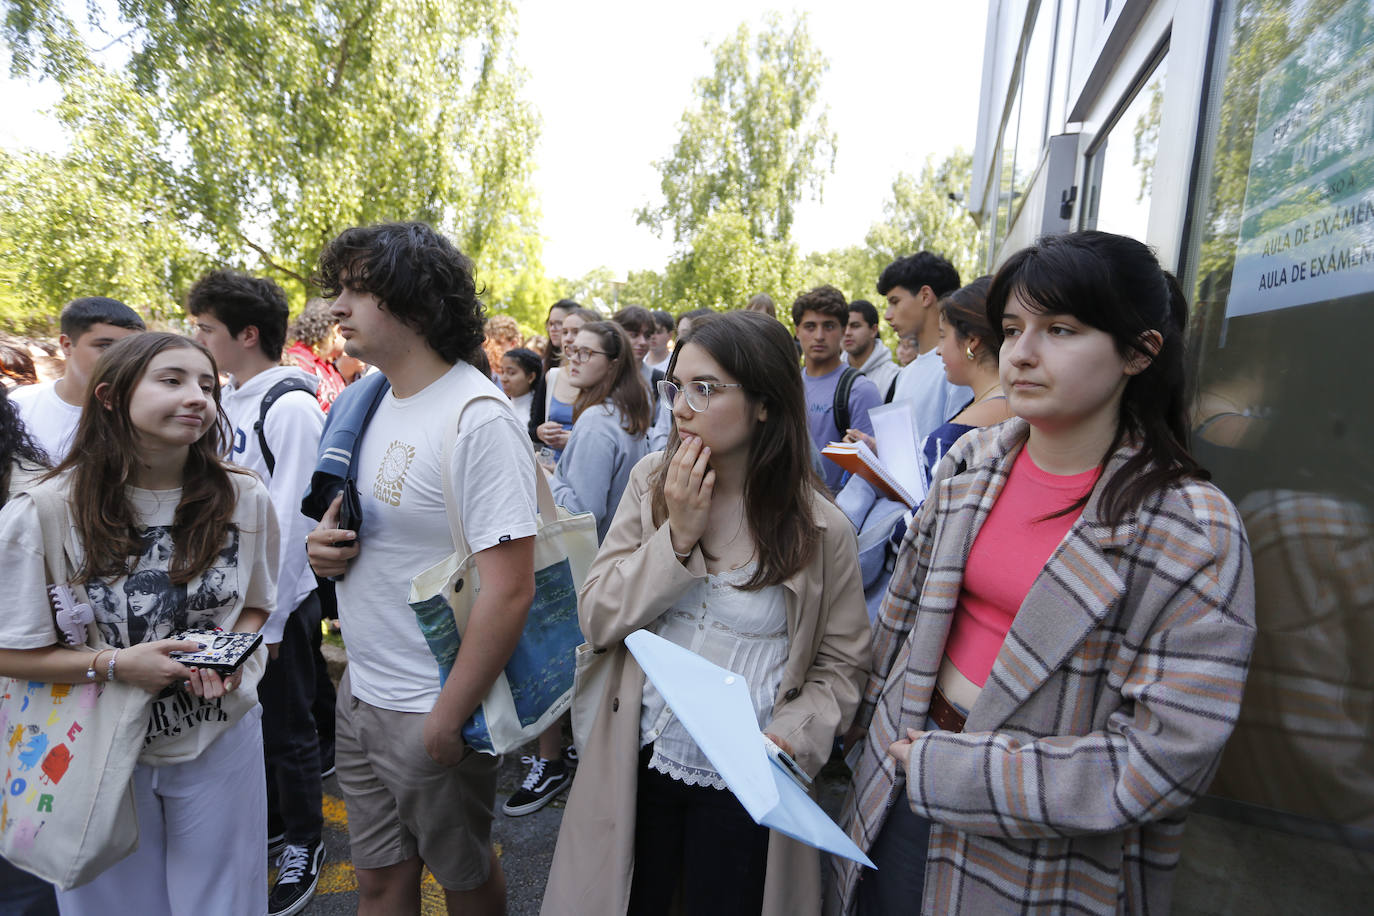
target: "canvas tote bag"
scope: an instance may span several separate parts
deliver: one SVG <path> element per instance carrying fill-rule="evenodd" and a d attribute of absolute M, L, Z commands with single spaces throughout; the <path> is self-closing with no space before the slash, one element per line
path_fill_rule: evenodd
<path fill-rule="evenodd" d="M 591 513 L 571 514 L 556 505 L 543 471 L 534 465 L 539 517 L 534 551 L 535 594 L 517 649 L 463 730 L 464 741 L 478 751 L 491 754 L 507 753 L 534 739 L 568 710 L 572 700 L 576 648 L 583 640 L 577 616 L 577 595 L 598 549 L 595 521 Z M 476 560 L 465 539 L 449 474 L 444 474 L 444 495 L 455 551 L 449 557 L 412 578 L 409 601 L 438 665 L 442 684 L 452 667 L 480 585 Z M 443 467 L 449 467 L 462 414 L 445 434 Z M 532 449 L 528 460 L 535 465 Z"/>
<path fill-rule="evenodd" d="M 53 684 L 0 677 L 0 766 L 4 769 L 3 800 L 0 804 L 0 853 L 11 862 L 65 890 L 86 883 L 135 850 L 139 836 L 131 779 L 143 743 L 150 695 L 139 688 L 116 681 L 112 683 Z M 39 510 L 49 584 L 70 584 L 76 566 L 64 547 L 70 526 L 65 491 L 60 481 L 48 481 L 28 491 Z M 104 647 L 94 623 L 87 624 L 87 643 Z M 79 601 L 87 601 L 84 589 L 74 587 Z"/>

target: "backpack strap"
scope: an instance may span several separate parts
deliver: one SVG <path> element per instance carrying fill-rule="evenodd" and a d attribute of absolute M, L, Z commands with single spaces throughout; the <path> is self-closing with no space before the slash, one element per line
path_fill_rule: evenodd
<path fill-rule="evenodd" d="M 297 376 L 293 375 L 276 382 L 261 399 L 259 415 L 253 427 L 270 476 L 275 473 L 275 458 L 268 445 L 264 430 L 266 417 L 271 406 L 283 395 L 292 391 L 302 391 L 315 396 L 316 386 Z"/>
<path fill-rule="evenodd" d="M 895 394 L 900 373 L 894 377 L 888 389 L 884 398 L 884 404 L 892 403 Z"/>
<path fill-rule="evenodd" d="M 832 402 L 832 414 L 833 420 L 839 432 L 839 438 L 843 438 L 850 426 L 851 420 L 849 405 L 850 394 L 854 384 L 860 373 L 852 367 L 846 365 L 837 383 Z"/>

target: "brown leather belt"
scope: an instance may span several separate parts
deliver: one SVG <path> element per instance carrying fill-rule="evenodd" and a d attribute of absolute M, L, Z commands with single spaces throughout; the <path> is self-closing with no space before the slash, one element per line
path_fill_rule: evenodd
<path fill-rule="evenodd" d="M 942 729 L 957 733 L 963 731 L 966 720 L 966 716 L 958 711 L 945 697 L 937 685 L 933 691 L 928 711 L 929 718 Z"/>

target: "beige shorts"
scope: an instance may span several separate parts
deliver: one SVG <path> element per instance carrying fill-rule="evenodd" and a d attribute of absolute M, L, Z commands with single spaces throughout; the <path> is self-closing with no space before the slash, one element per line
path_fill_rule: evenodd
<path fill-rule="evenodd" d="M 352 697 L 347 671 L 338 690 L 336 749 L 337 774 L 346 806 L 353 864 L 358 868 L 383 868 L 419 856 L 443 888 L 454 891 L 469 890 L 484 885 L 490 874 L 490 829 L 493 816 L 499 758 L 470 750 L 456 766 L 446 767 L 433 761 L 424 748 L 422 732 L 425 715 L 381 709 Z"/>

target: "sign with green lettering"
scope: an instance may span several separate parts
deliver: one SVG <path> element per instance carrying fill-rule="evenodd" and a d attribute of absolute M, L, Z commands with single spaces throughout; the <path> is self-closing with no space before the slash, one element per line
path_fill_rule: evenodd
<path fill-rule="evenodd" d="M 1266 75 L 1260 87 L 1251 159 L 1227 315 L 1235 317 L 1374 291 L 1374 0 L 1352 0 Z"/>

